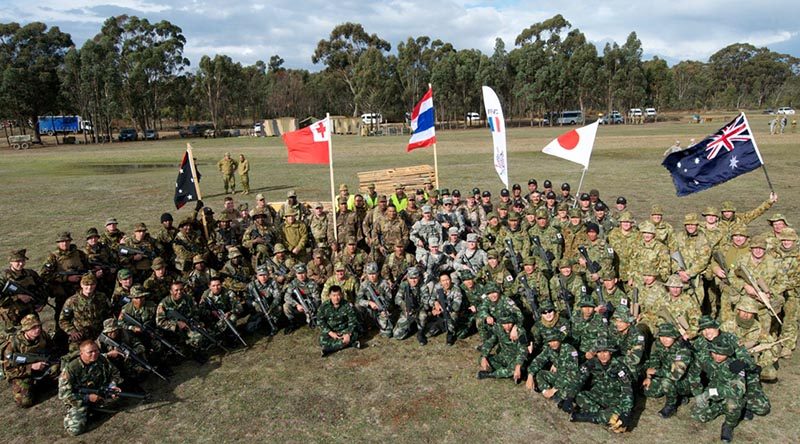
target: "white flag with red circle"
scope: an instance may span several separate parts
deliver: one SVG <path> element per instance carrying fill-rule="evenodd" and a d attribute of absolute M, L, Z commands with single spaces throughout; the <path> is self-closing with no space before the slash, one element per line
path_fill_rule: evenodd
<path fill-rule="evenodd" d="M 555 156 L 583 165 L 585 169 L 588 169 L 590 159 L 599 122 L 599 120 L 591 124 L 580 128 L 579 127 L 561 135 L 552 141 L 541 152 Z"/>

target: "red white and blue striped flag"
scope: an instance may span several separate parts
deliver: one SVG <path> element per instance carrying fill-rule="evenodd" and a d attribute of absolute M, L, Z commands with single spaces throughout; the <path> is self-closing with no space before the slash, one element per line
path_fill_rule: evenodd
<path fill-rule="evenodd" d="M 432 88 L 429 89 L 413 109 L 411 116 L 411 123 L 412 135 L 407 147 L 407 153 L 415 149 L 429 146 L 436 143 L 435 130 L 435 118 L 432 94 Z"/>

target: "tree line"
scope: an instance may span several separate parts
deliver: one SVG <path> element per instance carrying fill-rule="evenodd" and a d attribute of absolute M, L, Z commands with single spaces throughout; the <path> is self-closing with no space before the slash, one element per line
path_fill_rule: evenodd
<path fill-rule="evenodd" d="M 61 29 L 37 22 L 22 26 L 17 23 L 0 24 L 0 118 L 35 123 L 39 115 L 78 114 L 92 121 L 97 134 L 111 136 L 116 122 L 142 130 L 183 122 L 211 121 L 215 128 L 244 125 L 267 118 L 286 116 L 357 115 L 366 112 L 379 112 L 391 120 L 402 120 L 432 82 L 439 120 L 456 120 L 481 109 L 480 86 L 489 85 L 498 93 L 508 116 L 533 119 L 566 109 L 606 112 L 637 107 L 690 110 L 760 108 L 800 104 L 800 58 L 744 43 L 732 44 L 714 53 L 707 62 L 687 60 L 671 66 L 658 57 L 643 61 L 642 45 L 635 32 L 631 32 L 624 43 L 607 43 L 601 52 L 560 14 L 521 30 L 510 51 L 499 37 L 491 55 L 475 49 L 456 49 L 452 44 L 426 36 L 410 37 L 398 43 L 393 53 L 391 44 L 357 23 L 337 24 L 327 38 L 320 40 L 310 60 L 321 68 L 318 72 L 288 68 L 278 54 L 247 67 L 225 55 L 203 56 L 194 70 L 183 53 L 186 41 L 181 28 L 167 21 L 152 23 L 145 18 L 123 15 L 106 19 L 98 34 L 78 48 Z"/>

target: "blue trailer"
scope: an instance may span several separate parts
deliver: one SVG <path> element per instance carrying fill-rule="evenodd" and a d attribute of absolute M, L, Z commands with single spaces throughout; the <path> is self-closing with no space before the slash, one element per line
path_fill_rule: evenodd
<path fill-rule="evenodd" d="M 82 120 L 80 116 L 38 116 L 39 132 L 41 134 L 53 135 L 57 133 L 79 133 L 85 131 L 91 131 L 91 122 L 89 121 Z"/>

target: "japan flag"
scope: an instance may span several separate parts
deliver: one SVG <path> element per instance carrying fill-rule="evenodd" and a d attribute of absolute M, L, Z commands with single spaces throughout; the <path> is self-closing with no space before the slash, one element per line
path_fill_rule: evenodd
<path fill-rule="evenodd" d="M 541 152 L 555 156 L 583 165 L 586 170 L 588 167 L 599 122 L 599 120 L 591 124 L 580 128 L 579 127 L 561 135 L 552 141 Z"/>

